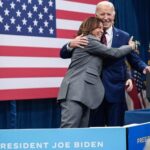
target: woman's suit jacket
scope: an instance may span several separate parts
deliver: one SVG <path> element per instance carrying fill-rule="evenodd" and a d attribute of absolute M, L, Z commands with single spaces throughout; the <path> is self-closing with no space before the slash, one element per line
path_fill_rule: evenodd
<path fill-rule="evenodd" d="M 89 43 L 84 49 L 82 48 L 76 48 L 72 54 L 71 63 L 68 69 L 68 71 L 63 80 L 60 89 L 57 100 L 65 100 L 63 99 L 78 101 L 90 108 L 93 109 L 97 108 L 101 103 L 103 99 L 104 95 L 104 88 L 101 79 L 99 78 L 101 73 L 102 68 L 103 58 L 108 57 L 113 57 L 117 58 L 123 56 L 127 54 L 132 50 L 130 46 L 121 46 L 123 47 L 117 49 L 115 48 L 108 48 L 104 45 L 99 42 L 94 36 L 90 35 L 87 36 Z"/>

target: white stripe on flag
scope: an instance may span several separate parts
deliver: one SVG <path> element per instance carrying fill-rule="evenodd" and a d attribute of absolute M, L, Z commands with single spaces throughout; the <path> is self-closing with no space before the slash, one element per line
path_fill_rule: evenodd
<path fill-rule="evenodd" d="M 73 30 L 78 30 L 79 27 L 81 23 L 81 21 L 65 20 L 66 19 L 57 19 L 57 28 L 60 29 Z"/>
<path fill-rule="evenodd" d="M 11 35 L 7 35 L 1 34 L 0 37 L 0 45 L 3 46 L 17 46 L 32 47 L 36 47 L 53 48 L 60 48 L 65 44 L 63 43 L 67 43 L 69 40 L 70 39 L 50 38 L 36 37 L 30 36 L 21 36 Z"/>
<path fill-rule="evenodd" d="M 66 59 L 56 58 L 52 57 L 54 58 L 36 57 L 14 57 L 0 56 L 0 67 L 3 68 L 9 67 L 9 68 L 13 67 L 17 68 L 17 67 L 21 68 L 19 67 L 37 68 L 64 68 L 68 67 L 69 63 L 70 63 L 70 59 Z"/>
<path fill-rule="evenodd" d="M 37 78 L 33 77 L 35 78 L 6 78 L 6 79 L 4 78 L 0 79 L 0 90 L 5 89 L 19 89 L 34 88 L 44 88 L 59 87 L 63 78 L 61 77 L 49 77 L 51 78 L 45 77 Z"/>
<path fill-rule="evenodd" d="M 56 0 L 56 9 L 59 10 L 65 10 L 75 12 L 85 13 L 89 13 L 92 14 L 90 13 L 94 14 L 95 12 L 95 5 L 90 4 L 86 4 L 74 2 L 72 2 L 61 0 Z"/>

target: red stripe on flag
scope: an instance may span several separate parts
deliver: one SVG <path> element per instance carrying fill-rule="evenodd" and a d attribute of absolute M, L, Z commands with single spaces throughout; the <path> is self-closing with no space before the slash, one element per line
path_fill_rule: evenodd
<path fill-rule="evenodd" d="M 85 13 L 75 12 L 60 10 L 57 10 L 56 14 L 57 18 L 63 19 L 74 20 L 82 21 L 91 16 L 95 16 L 92 14 Z"/>
<path fill-rule="evenodd" d="M 35 89 L 31 88 L 33 89 L 23 89 L 7 90 L 0 90 L 0 100 L 20 100 L 25 99 L 23 100 L 32 99 L 48 98 L 56 98 L 57 96 L 57 95 L 59 88 L 39 88 Z"/>
<path fill-rule="evenodd" d="M 75 30 L 66 30 L 60 29 L 62 30 L 57 29 L 57 33 L 56 33 L 58 38 L 75 38 L 76 34 L 77 36 L 77 31 Z"/>
<path fill-rule="evenodd" d="M 101 1 L 108 1 L 106 0 L 68 0 L 70 1 L 82 3 L 91 4 L 95 5 Z"/>
<path fill-rule="evenodd" d="M 7 46 L 0 46 L 0 56 L 21 56 L 36 57 L 60 57 L 59 52 L 60 54 L 60 49 L 58 48 L 45 48 L 29 47 L 23 47 Z"/>
<path fill-rule="evenodd" d="M 63 77 L 65 74 L 67 70 L 67 68 L 0 68 L 0 78 L 15 78 L 30 77 Z"/>

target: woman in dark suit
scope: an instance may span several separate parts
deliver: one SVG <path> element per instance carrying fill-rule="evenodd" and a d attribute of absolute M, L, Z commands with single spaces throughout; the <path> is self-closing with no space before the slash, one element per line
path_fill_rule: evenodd
<path fill-rule="evenodd" d="M 61 127 L 63 128 L 88 127 L 89 117 L 90 113 L 90 109 L 94 109 L 98 107 L 102 102 L 104 95 L 104 88 L 101 80 L 99 77 L 101 73 L 103 62 L 103 58 L 110 57 L 117 58 L 128 54 L 134 49 L 135 45 L 132 40 L 129 41 L 129 45 L 126 45 L 119 48 L 108 48 L 104 45 L 99 42 L 103 33 L 103 25 L 100 19 L 94 17 L 90 17 L 82 23 L 79 29 L 78 34 L 79 36 L 81 33 L 88 38 L 89 43 L 86 47 L 82 48 L 78 48 L 74 49 L 71 60 L 71 64 L 69 66 L 67 73 L 64 78 L 61 85 L 59 93 L 58 98 L 57 98 L 60 103 L 61 109 Z"/>

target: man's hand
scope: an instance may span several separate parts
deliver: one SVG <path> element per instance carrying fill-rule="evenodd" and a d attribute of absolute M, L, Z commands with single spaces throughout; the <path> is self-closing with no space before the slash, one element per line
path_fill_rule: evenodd
<path fill-rule="evenodd" d="M 150 73 L 150 66 L 146 66 L 143 71 L 143 74 Z"/>
<path fill-rule="evenodd" d="M 78 47 L 83 48 L 88 45 L 88 41 L 86 37 L 82 35 L 81 35 L 79 36 L 78 36 L 72 40 L 70 41 L 69 46 L 70 48 L 74 48 Z"/>
<path fill-rule="evenodd" d="M 133 87 L 133 83 L 131 79 L 128 79 L 125 84 L 126 86 L 126 91 L 128 92 L 132 91 Z"/>
<path fill-rule="evenodd" d="M 130 47 L 131 45 L 132 50 L 136 51 L 135 50 L 136 46 L 134 41 L 133 40 L 133 35 L 129 40 L 128 44 L 129 44 Z"/>

